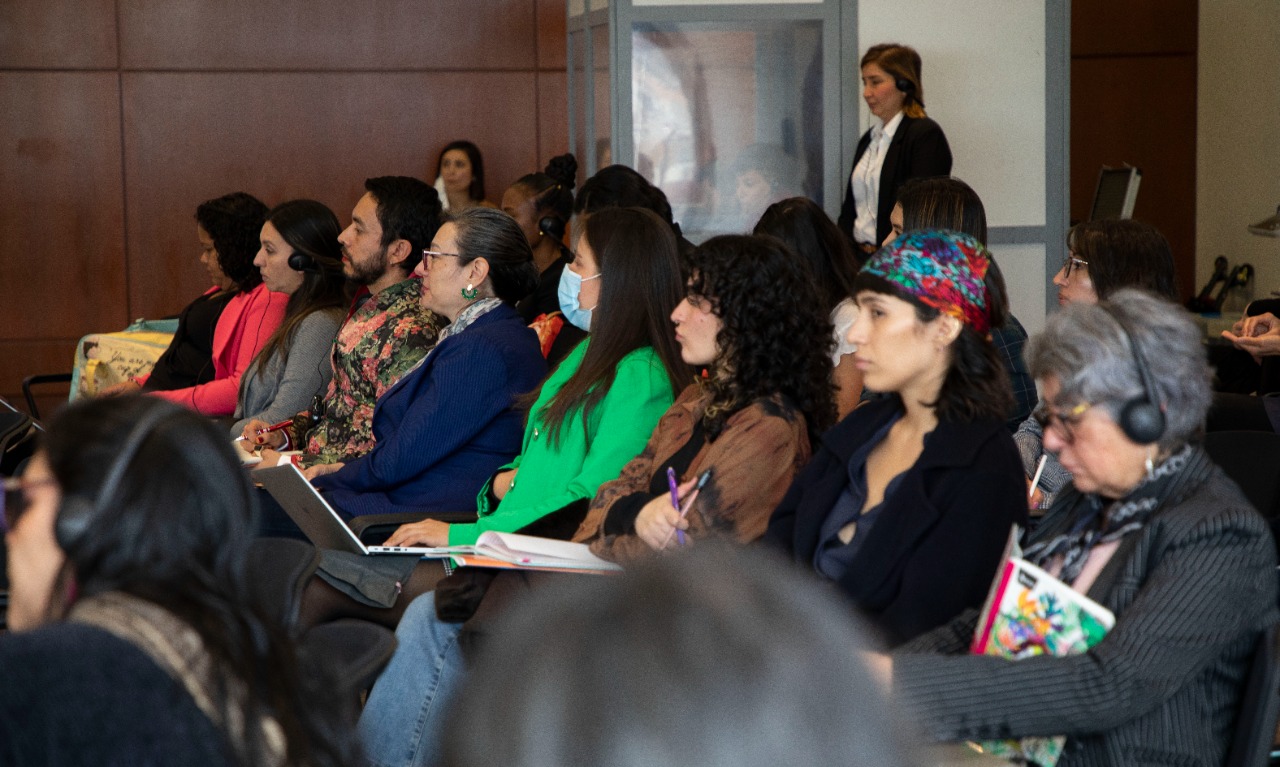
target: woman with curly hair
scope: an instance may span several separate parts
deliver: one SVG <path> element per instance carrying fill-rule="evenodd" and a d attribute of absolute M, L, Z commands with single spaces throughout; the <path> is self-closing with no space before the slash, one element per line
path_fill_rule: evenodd
<path fill-rule="evenodd" d="M 185 406 L 208 416 L 231 416 L 236 408 L 241 377 L 283 320 L 289 295 L 269 291 L 253 261 L 259 248 L 259 235 L 267 217 L 268 207 L 248 193 L 236 192 L 204 202 L 196 210 L 197 236 L 201 250 L 200 258 L 214 285 L 182 311 L 174 338 L 149 373 L 102 390 L 101 395 L 112 396 L 142 391 Z"/>
<path fill-rule="evenodd" d="M 981 243 L 971 236 L 940 229 L 906 233 L 871 257 L 854 282 L 859 314 L 848 334 L 866 389 L 888 395 L 856 410 L 824 436 L 816 457 L 805 467 L 770 520 L 766 539 L 841 588 L 895 645 L 926 631 L 983 602 L 1013 524 L 1025 524 L 1027 505 L 1020 458 L 1004 422 L 1013 395 L 988 333 L 1004 321 L 1004 286 Z"/>
<path fill-rule="evenodd" d="M 643 451 L 623 468 L 619 478 L 601 485 L 575 537 L 603 557 L 626 562 L 694 540 L 722 539 L 745 545 L 763 535 L 768 517 L 810 454 L 811 438 L 835 419 L 830 377 L 831 329 L 809 274 L 781 242 L 767 237 L 728 235 L 714 238 L 694 250 L 688 262 L 687 292 L 671 316 L 684 362 L 707 372 L 684 390 L 658 422 Z M 444 601 L 419 598 L 409 606 L 397 629 L 398 650 L 372 692 L 359 724 L 362 737 L 374 764 L 425 765 L 437 762 L 442 716 L 465 681 L 466 665 L 458 640 L 466 624 L 439 619 L 436 607 Z M 518 578 L 497 577 L 483 607 L 486 613 L 504 609 L 527 583 Z M 674 506 L 667 471 L 677 476 L 679 502 L 688 512 L 683 518 Z M 700 490 L 694 488 L 697 477 L 711 471 Z M 564 580 L 533 581 L 543 589 Z"/>

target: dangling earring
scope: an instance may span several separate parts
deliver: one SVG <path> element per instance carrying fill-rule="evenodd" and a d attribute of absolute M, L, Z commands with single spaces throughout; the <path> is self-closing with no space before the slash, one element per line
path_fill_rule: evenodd
<path fill-rule="evenodd" d="M 461 294 L 463 298 L 469 301 L 475 299 L 478 294 L 478 290 L 474 288 L 472 283 L 468 283 L 467 287 L 461 290 Z"/>

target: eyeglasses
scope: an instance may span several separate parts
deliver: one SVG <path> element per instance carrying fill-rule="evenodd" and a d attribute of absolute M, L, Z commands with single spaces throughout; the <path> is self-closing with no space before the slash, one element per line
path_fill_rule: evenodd
<path fill-rule="evenodd" d="M 1064 260 L 1061 270 L 1063 271 L 1065 279 L 1069 279 L 1072 273 L 1075 269 L 1088 267 L 1089 262 L 1070 254 Z"/>
<path fill-rule="evenodd" d="M 1058 411 L 1049 407 L 1047 403 L 1041 402 L 1032 412 L 1032 416 L 1044 431 L 1056 426 L 1056 431 L 1067 445 L 1074 443 L 1074 428 L 1078 426 L 1085 412 L 1092 407 L 1092 403 L 1082 402 L 1064 411 Z"/>
<path fill-rule="evenodd" d="M 428 259 L 429 262 L 433 262 L 439 258 L 450 257 L 461 258 L 461 254 L 441 252 L 433 251 L 429 249 L 424 249 L 422 252 L 423 257 Z"/>
<path fill-rule="evenodd" d="M 26 492 L 29 488 L 56 484 L 55 480 L 51 479 L 25 481 L 18 478 L 5 478 L 2 483 L 3 492 L 0 496 L 0 531 L 6 531 L 14 529 L 18 521 L 27 509 L 28 503 Z"/>

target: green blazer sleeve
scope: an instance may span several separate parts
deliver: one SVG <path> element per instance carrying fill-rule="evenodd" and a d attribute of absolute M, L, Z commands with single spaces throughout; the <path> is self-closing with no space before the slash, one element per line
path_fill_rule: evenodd
<path fill-rule="evenodd" d="M 585 430 L 582 425 L 582 412 L 575 413 L 561 428 L 559 448 L 553 447 L 550 439 L 536 431 L 518 460 L 520 469 L 513 486 L 501 504 L 487 514 L 483 508 L 477 523 L 450 525 L 449 545 L 472 544 L 482 532 L 489 530 L 508 532 L 515 531 L 575 501 L 592 498 L 601 484 L 617 477 L 623 466 L 641 451 L 661 416 L 673 402 L 674 394 L 664 368 L 650 347 L 631 352 L 618 364 L 615 379 L 609 391 L 594 410 Z M 540 420 L 535 412 L 530 419 Z"/>

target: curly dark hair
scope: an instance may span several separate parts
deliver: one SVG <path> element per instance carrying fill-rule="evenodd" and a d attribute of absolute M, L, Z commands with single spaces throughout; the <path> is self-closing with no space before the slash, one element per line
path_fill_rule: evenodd
<path fill-rule="evenodd" d="M 722 325 L 717 337 L 718 357 L 705 384 L 712 392 L 712 403 L 705 412 L 703 425 L 710 437 L 717 436 L 728 416 L 758 399 L 780 396 L 802 410 L 812 435 L 819 434 L 834 422 L 836 414 L 833 394 L 831 352 L 834 331 L 806 265 L 777 238 L 758 235 L 723 235 L 712 238 L 692 251 L 687 260 L 687 293 L 692 299 L 708 301 Z"/>
<path fill-rule="evenodd" d="M 195 215 L 197 222 L 209 235 L 213 242 L 222 272 L 235 284 L 238 291 L 249 291 L 263 282 L 259 271 L 253 262 L 259 248 L 259 237 L 268 212 L 267 205 L 251 195 L 243 192 L 236 192 L 206 201 L 198 206 Z"/>

